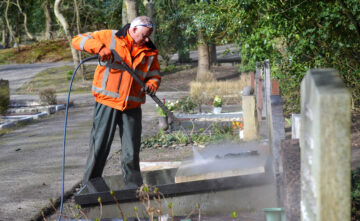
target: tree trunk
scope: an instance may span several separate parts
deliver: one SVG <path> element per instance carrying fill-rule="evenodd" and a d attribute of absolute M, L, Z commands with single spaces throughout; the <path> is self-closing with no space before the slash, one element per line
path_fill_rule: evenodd
<path fill-rule="evenodd" d="M 50 40 L 53 39 L 52 32 L 51 33 L 52 20 L 50 11 L 49 0 L 44 0 L 42 5 L 44 12 L 46 21 L 45 22 L 46 27 L 45 32 L 45 38 L 46 40 Z"/>
<path fill-rule="evenodd" d="M 2 18 L 0 18 L 1 30 L 1 45 L 5 48 L 9 47 L 8 46 L 7 37 L 7 32 L 5 31 L 7 31 L 5 23 Z"/>
<path fill-rule="evenodd" d="M 199 81 L 210 81 L 214 80 L 214 79 L 210 71 L 210 66 L 209 49 L 208 45 L 205 41 L 205 39 L 202 31 L 200 29 L 198 32 L 198 62 L 197 75 L 196 80 Z"/>
<path fill-rule="evenodd" d="M 76 16 L 76 25 L 78 34 L 82 33 L 81 32 L 80 27 L 80 20 L 79 9 L 77 0 L 74 0 L 74 8 Z"/>
<path fill-rule="evenodd" d="M 122 27 L 123 27 L 127 24 L 129 23 L 127 16 L 127 8 L 126 3 L 127 2 L 123 1 L 122 10 Z"/>
<path fill-rule="evenodd" d="M 144 0 L 144 2 L 143 3 L 147 11 L 147 16 L 150 17 L 153 22 L 154 22 L 154 1 L 152 0 Z M 150 39 L 151 39 L 154 44 L 155 42 L 155 33 L 156 29 L 154 28 L 150 37 Z"/>
<path fill-rule="evenodd" d="M 16 4 L 20 12 L 24 17 L 24 27 L 26 35 L 28 36 L 30 40 L 35 40 L 36 42 L 36 39 L 34 37 L 29 31 L 27 27 L 27 14 L 24 12 L 23 12 L 19 2 L 19 0 L 17 0 Z"/>
<path fill-rule="evenodd" d="M 81 33 L 80 26 L 80 16 L 78 4 L 77 0 L 74 0 L 74 6 L 76 17 L 76 21 L 77 31 L 79 35 Z M 80 70 L 81 68 L 80 72 L 83 74 L 81 76 L 83 81 L 85 81 L 85 65 L 81 65 Z M 83 56 L 82 57 L 82 53 L 81 51 L 77 51 L 79 59 L 79 61 L 81 61 Z"/>
<path fill-rule="evenodd" d="M 5 46 L 6 42 L 6 29 L 5 31 L 4 26 L 2 26 L 2 34 L 1 32 L 2 39 L 1 44 L 3 47 L 7 47 Z"/>
<path fill-rule="evenodd" d="M 125 0 L 126 4 L 127 18 L 128 22 L 130 22 L 138 16 L 137 11 L 137 4 L 136 0 Z"/>
<path fill-rule="evenodd" d="M 16 38 L 13 30 L 9 22 L 8 15 L 8 11 L 10 3 L 10 0 L 8 0 L 6 5 L 5 14 L 4 18 L 5 18 L 8 30 L 9 30 L 10 37 L 17 45 L 18 52 L 20 52 L 20 46 L 18 40 L 18 38 Z M 11 43 L 11 40 L 10 41 Z"/>
<path fill-rule="evenodd" d="M 65 32 L 66 37 L 70 45 L 75 68 L 78 66 L 79 62 L 79 60 L 77 52 L 73 47 L 72 44 L 72 37 L 69 28 L 69 26 L 66 20 L 59 10 L 59 6 L 61 2 L 61 0 L 55 0 L 54 8 L 54 12 L 56 17 L 59 21 L 63 28 Z M 83 73 L 78 73 L 82 76 L 83 78 Z M 81 70 L 79 71 L 81 72 Z"/>

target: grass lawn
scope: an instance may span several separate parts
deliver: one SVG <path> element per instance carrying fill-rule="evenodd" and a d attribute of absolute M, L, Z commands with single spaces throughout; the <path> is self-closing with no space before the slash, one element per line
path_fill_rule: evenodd
<path fill-rule="evenodd" d="M 38 74 L 29 82 L 25 84 L 20 88 L 17 91 L 18 94 L 39 94 L 40 90 L 51 88 L 56 90 L 56 93 L 63 93 L 68 91 L 69 86 L 72 74 L 74 70 L 74 66 L 61 66 L 63 67 L 51 68 L 47 69 L 43 71 Z M 94 71 L 97 65 L 86 65 L 86 69 L 85 80 L 81 79 L 80 75 L 76 75 L 75 81 L 73 83 L 72 88 L 72 92 L 76 93 L 83 92 L 89 92 L 91 89 L 92 80 Z"/>

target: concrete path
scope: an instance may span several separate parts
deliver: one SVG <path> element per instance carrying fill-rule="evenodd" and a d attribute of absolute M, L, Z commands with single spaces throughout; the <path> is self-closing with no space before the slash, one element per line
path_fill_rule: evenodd
<path fill-rule="evenodd" d="M 64 115 L 65 111 L 60 111 L 55 114 L 26 125 L 0 137 L 0 220 L 29 220 L 40 213 L 42 208 L 49 205 L 49 198 L 56 198 L 60 197 L 62 154 Z M 93 105 L 93 99 L 91 94 L 84 94 L 82 95 L 74 95 L 72 100 L 75 105 L 70 108 L 68 123 L 66 149 L 66 176 L 65 189 L 69 192 L 81 179 L 88 150 L 88 141 L 92 123 Z M 157 118 L 156 108 L 154 102 L 148 97 L 148 102 L 143 107 L 143 133 L 151 133 L 152 128 L 149 128 L 150 122 Z M 187 92 L 163 92 L 158 94 L 159 97 L 169 99 L 176 99 L 186 94 Z M 120 147 L 119 138 L 115 136 L 113 147 Z"/>
<path fill-rule="evenodd" d="M 56 63 L 36 64 L 23 64 L 1 65 L 0 68 L 0 79 L 2 79 L 9 80 L 10 86 L 10 93 L 13 94 L 15 93 L 16 89 L 20 88 L 23 84 L 31 80 L 36 74 L 45 69 L 67 65 L 71 65 L 74 63 L 66 62 L 54 62 Z"/>
<path fill-rule="evenodd" d="M 0 220 L 13 221 L 30 220 L 39 215 L 42 208 L 49 206 L 49 198 L 60 198 L 61 188 L 61 178 L 63 131 L 65 110 L 35 121 L 30 124 L 18 128 L 0 137 Z M 71 101 L 75 104 L 70 109 L 68 123 L 66 149 L 66 165 L 65 190 L 70 191 L 81 179 L 87 157 L 89 136 L 91 130 L 94 100 L 90 92 L 85 94 L 71 94 Z M 10 80 L 11 100 L 37 100 L 39 96 L 23 95 L 15 94 L 15 90 L 34 76 L 40 71 L 47 68 L 65 65 L 72 65 L 69 63 L 54 63 L 50 64 L 14 65 L 0 66 L 0 78 Z M 147 127 L 149 121 L 153 121 L 157 116 L 155 104 L 149 96 L 147 104 L 143 106 L 143 117 L 144 133 L 149 133 L 151 129 Z M 159 98 L 176 99 L 188 93 L 186 92 L 158 92 Z M 58 102 L 65 102 L 67 94 L 58 95 Z M 120 147 L 119 138 L 115 136 L 113 147 Z"/>

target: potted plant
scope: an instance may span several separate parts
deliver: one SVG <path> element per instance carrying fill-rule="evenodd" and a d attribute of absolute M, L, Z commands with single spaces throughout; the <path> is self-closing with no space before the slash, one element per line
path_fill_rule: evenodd
<path fill-rule="evenodd" d="M 221 98 L 217 95 L 214 97 L 213 104 L 213 112 L 214 114 L 218 114 L 221 113 L 222 109 L 222 106 L 223 102 Z"/>

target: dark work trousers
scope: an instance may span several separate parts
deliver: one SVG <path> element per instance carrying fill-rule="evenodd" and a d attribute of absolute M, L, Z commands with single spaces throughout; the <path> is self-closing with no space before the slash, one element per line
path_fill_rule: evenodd
<path fill-rule="evenodd" d="M 121 111 L 96 102 L 95 104 L 94 113 L 93 125 L 90 137 L 90 148 L 83 179 L 84 186 L 90 179 L 102 176 L 102 173 L 105 166 L 108 155 L 110 151 L 117 124 L 119 127 L 119 132 L 121 140 L 121 164 L 124 181 L 127 187 L 137 187 L 142 185 L 142 181 L 139 163 L 139 154 L 141 142 L 142 118 L 142 113 L 141 108 L 138 108 Z"/>

